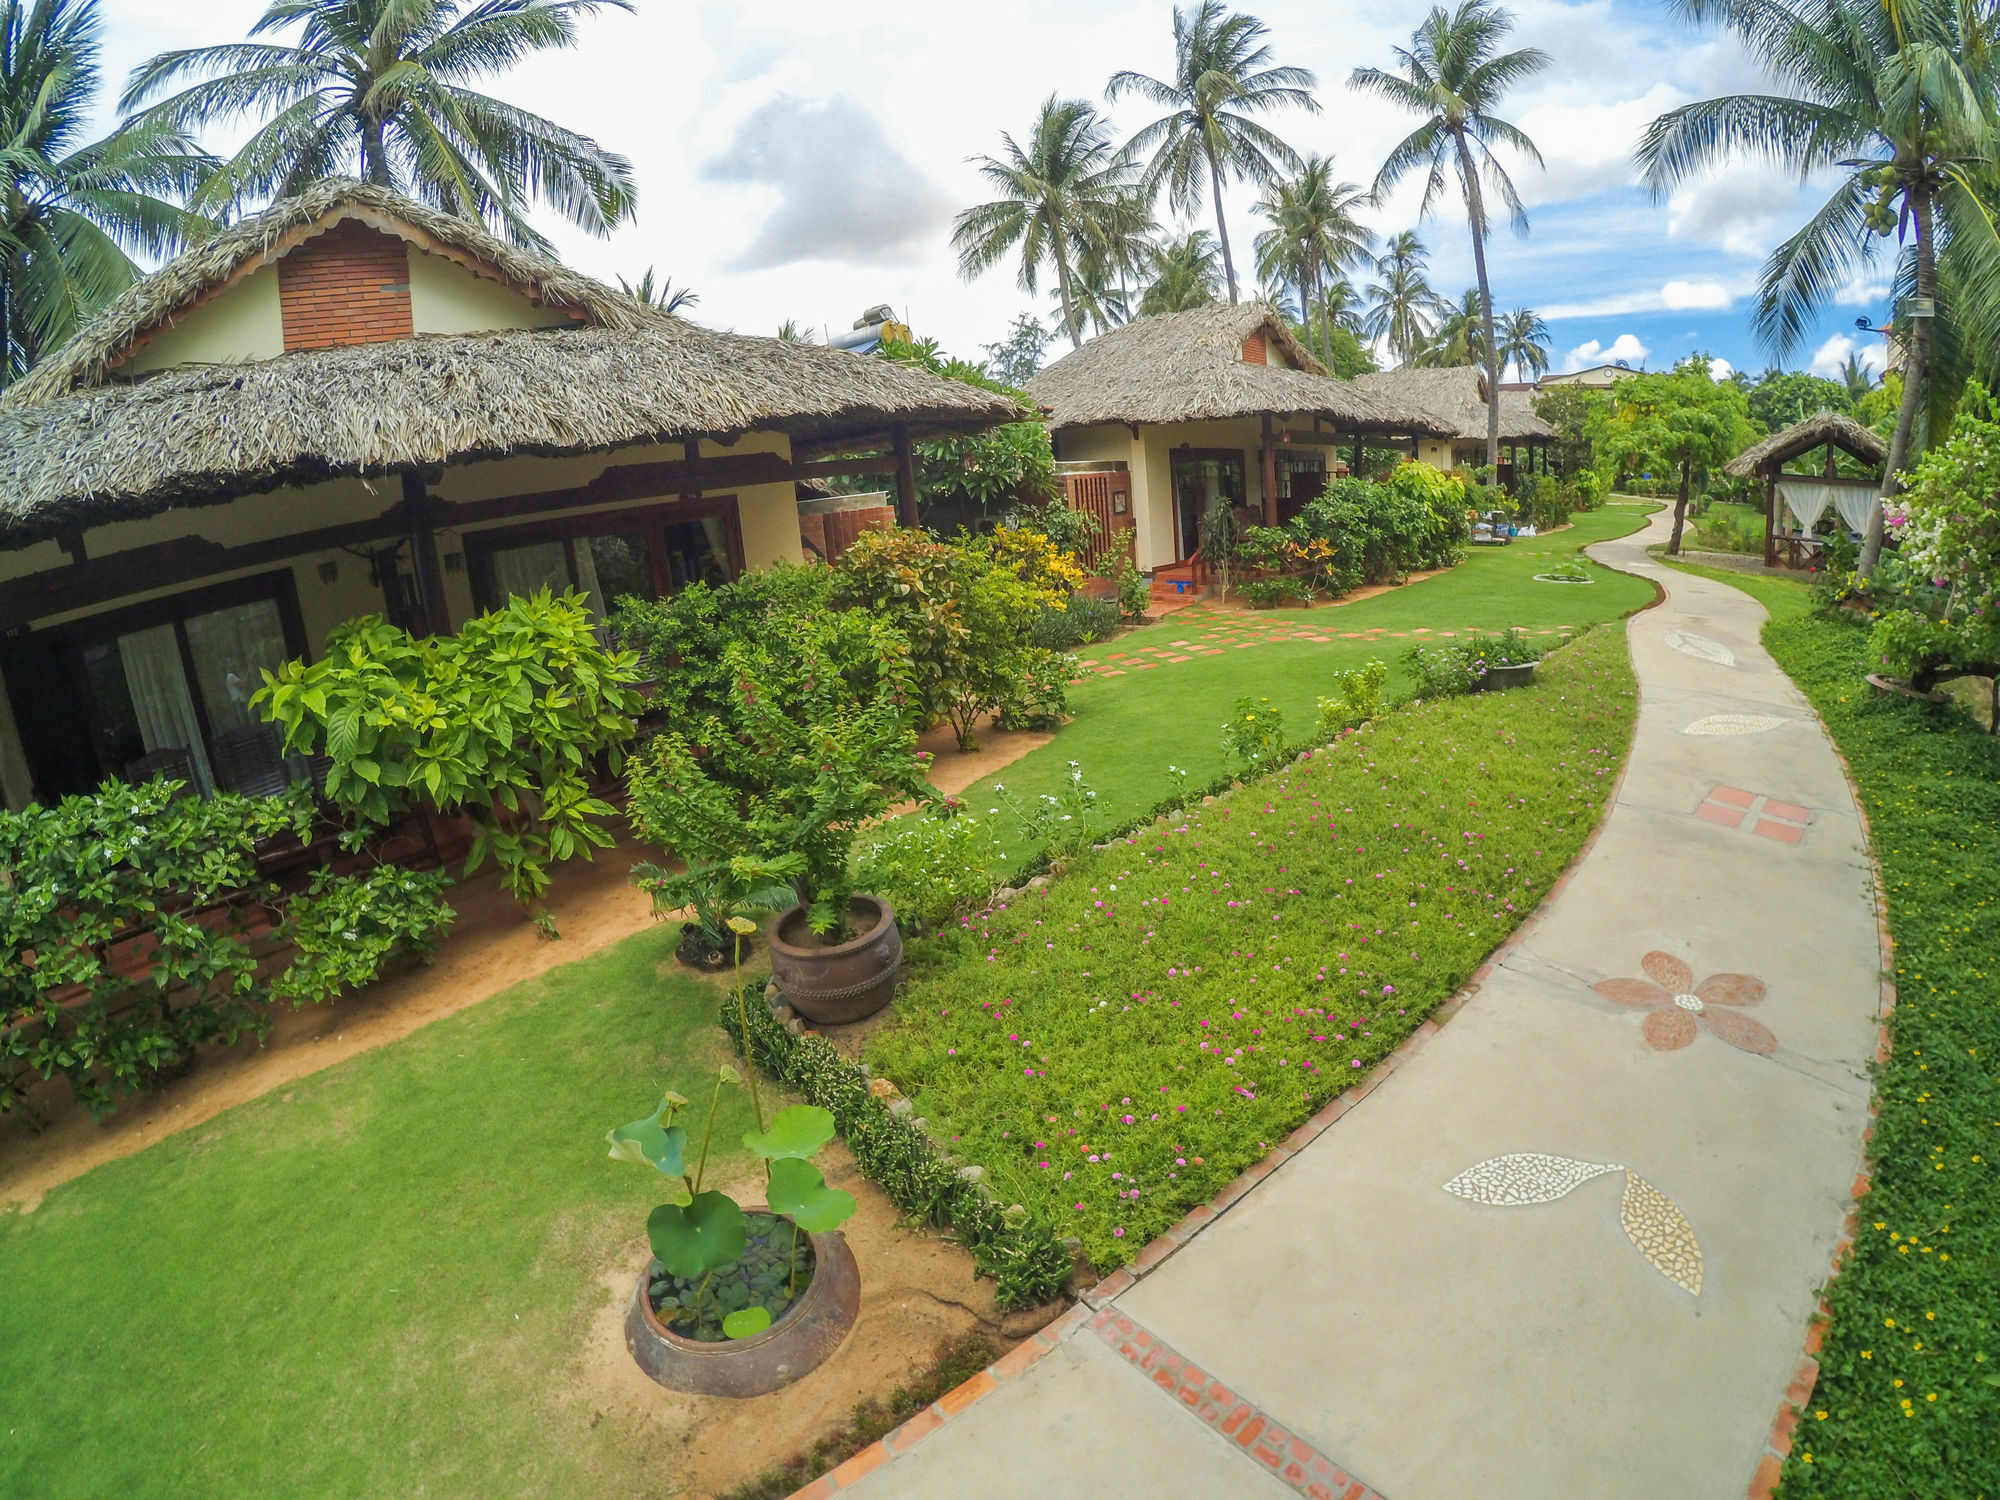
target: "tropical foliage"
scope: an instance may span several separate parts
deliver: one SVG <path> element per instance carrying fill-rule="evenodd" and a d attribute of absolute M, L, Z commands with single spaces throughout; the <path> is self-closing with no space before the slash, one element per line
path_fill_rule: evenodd
<path fill-rule="evenodd" d="M 1403 231 L 1392 237 L 1374 264 L 1379 281 L 1368 287 L 1369 307 L 1360 327 L 1364 337 L 1384 343 L 1399 364 L 1411 364 L 1429 339 L 1433 325 L 1444 306 L 1424 275 L 1427 253 L 1415 231 Z"/>
<path fill-rule="evenodd" d="M 1267 42 L 1268 27 L 1254 16 L 1229 13 L 1220 0 L 1202 0 L 1188 10 L 1174 9 L 1175 70 L 1171 79 L 1163 80 L 1127 69 L 1114 74 L 1107 87 L 1108 100 L 1131 94 L 1167 112 L 1134 134 L 1125 151 L 1131 156 L 1150 154 L 1145 181 L 1155 193 L 1164 186 L 1170 207 L 1184 215 L 1197 207 L 1206 191 L 1211 201 L 1230 302 L 1238 301 L 1238 283 L 1222 202 L 1224 183 L 1235 177 L 1268 184 L 1283 170 L 1297 170 L 1303 165 L 1298 153 L 1253 117 L 1292 106 L 1316 114 L 1319 107 L 1311 92 L 1315 76 L 1305 68 L 1275 65 Z"/>
<path fill-rule="evenodd" d="M 1599 433 L 1599 458 L 1621 475 L 1644 472 L 1678 474 L 1678 491 L 1668 552 L 1679 553 L 1694 472 L 1720 467 L 1754 441 L 1757 435 L 1749 423 L 1747 398 L 1734 382 L 1716 382 L 1699 356 L 1666 373 L 1638 374 L 1615 382 Z"/>
<path fill-rule="evenodd" d="M 1141 297 L 1139 311 L 1143 315 L 1186 311 L 1214 304 L 1223 281 L 1216 239 L 1203 230 L 1195 230 L 1154 250 L 1151 261 L 1152 278 Z"/>
<path fill-rule="evenodd" d="M 412 806 L 466 814 L 475 830 L 467 874 L 492 857 L 514 899 L 529 905 L 547 893 L 551 865 L 614 842 L 600 822 L 615 811 L 591 790 L 589 774 L 600 758 L 614 775 L 636 728 L 638 659 L 600 646 L 586 600 L 572 590 L 557 598 L 546 589 L 470 621 L 455 635 L 417 638 L 371 614 L 349 621 L 332 632 L 318 662 L 293 661 L 267 680 L 251 701 L 284 730 L 286 750 L 328 759 L 324 796 L 358 824 L 380 826 Z"/>
<path fill-rule="evenodd" d="M 1487 466 L 1499 464 L 1499 371 L 1485 247 L 1491 231 L 1487 192 L 1498 198 L 1518 231 L 1526 231 L 1526 215 L 1513 182 L 1492 149 L 1497 145 L 1509 148 L 1538 167 L 1543 163 L 1536 146 L 1519 128 L 1496 114 L 1508 90 L 1549 66 L 1550 57 L 1538 49 L 1498 50 L 1512 27 L 1512 14 L 1486 0 L 1463 0 L 1455 12 L 1435 6 L 1413 35 L 1411 47 L 1394 49 L 1400 73 L 1365 67 L 1354 71 L 1352 84 L 1422 118 L 1422 124 L 1391 151 L 1375 181 L 1378 198 L 1414 171 L 1425 179 L 1420 213 L 1428 216 L 1445 190 L 1448 173 L 1456 177 L 1467 216 L 1474 256 L 1480 318 L 1478 352 L 1488 375 Z"/>
<path fill-rule="evenodd" d="M 99 141 L 85 138 L 100 86 L 101 22 L 97 0 L 0 0 L 0 189 L 6 199 L 4 233 L 0 233 L 0 385 L 18 379 L 44 354 L 62 344 L 91 313 L 129 286 L 139 273 L 128 251 L 155 257 L 173 252 L 205 226 L 167 199 L 189 188 L 209 164 L 175 126 L 157 121 L 131 122 Z"/>
<path fill-rule="evenodd" d="M 916 449 L 920 518 L 934 529 L 980 524 L 1022 505 L 1034 505 L 1056 496 L 1059 488 L 1047 427 L 1038 420 L 1004 424 L 986 431 L 918 444 Z M 919 367 L 944 378 L 1011 396 L 1030 410 L 1034 404 L 1024 393 L 989 374 L 987 368 L 944 355 L 934 339 L 910 343 L 894 339 L 878 345 L 876 356 Z"/>
<path fill-rule="evenodd" d="M 1098 224 L 1122 205 L 1133 175 L 1127 159 L 1113 149 L 1108 123 L 1087 100 L 1063 99 L 1052 93 L 1041 106 L 1025 146 L 1003 131 L 1001 155 L 974 158 L 982 176 L 1000 196 L 962 212 L 954 219 L 953 244 L 962 276 L 969 281 L 1018 250 L 1020 260 L 1017 281 L 1025 292 L 1036 293 L 1044 265 L 1054 269 L 1064 329 L 1074 348 L 1082 342 L 1075 275 L 1079 262 L 1092 252 L 1110 248 Z"/>
<path fill-rule="evenodd" d="M 37 1081 L 61 1076 L 95 1116 L 107 1115 L 119 1096 L 154 1086 L 204 1045 L 263 1035 L 276 1001 L 325 1001 L 374 980 L 387 962 L 401 955 L 428 956 L 452 919 L 442 874 L 366 867 L 350 874 L 323 867 L 304 890 L 283 890 L 259 870 L 258 849 L 272 840 L 311 840 L 316 813 L 305 787 L 276 798 L 186 796 L 180 784 L 158 780 L 136 787 L 108 783 L 96 794 L 0 817 L 0 938 L 8 954 L 34 959 L 0 965 L 0 1114 L 17 1107 Z"/>
<path fill-rule="evenodd" d="M 604 235 L 634 213 L 635 193 L 630 162 L 574 131 L 471 87 L 478 80 L 533 55 L 575 46 L 577 19 L 605 8 L 632 10 L 624 0 L 294 0 L 272 0 L 245 41 L 163 53 L 136 68 L 119 102 L 152 129 L 183 131 L 249 118 L 256 127 L 234 156 L 207 178 L 191 202 L 198 211 L 226 216 L 257 202 L 294 195 L 321 178 L 344 173 L 402 191 L 450 212 L 485 222 L 517 244 L 550 248 L 525 217 L 529 203 L 540 201 L 586 231 Z M 260 40 L 295 28 L 298 38 L 289 44 Z"/>
<path fill-rule="evenodd" d="M 1338 299 L 1327 294 L 1335 283 L 1353 293 L 1339 273 L 1365 262 L 1375 236 L 1354 215 L 1366 196 L 1356 184 L 1334 180 L 1332 158 L 1308 153 L 1295 177 L 1271 183 L 1254 209 L 1273 226 L 1258 235 L 1255 242 L 1257 273 L 1266 281 L 1294 286 L 1307 331 L 1306 345 L 1330 366 L 1333 362 L 1332 334 Z"/>

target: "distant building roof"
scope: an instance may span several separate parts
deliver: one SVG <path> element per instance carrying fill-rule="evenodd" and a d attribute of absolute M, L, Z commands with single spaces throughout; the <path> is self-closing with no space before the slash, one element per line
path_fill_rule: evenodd
<path fill-rule="evenodd" d="M 1487 412 L 1483 374 L 1475 367 L 1405 368 L 1362 375 L 1357 383 L 1374 398 L 1401 407 L 1419 407 L 1433 414 L 1438 432 L 1458 440 L 1485 439 L 1487 432 Z M 1500 437 L 1504 442 L 1555 437 L 1555 429 L 1533 412 L 1531 389 L 1511 389 L 1501 386 Z"/>

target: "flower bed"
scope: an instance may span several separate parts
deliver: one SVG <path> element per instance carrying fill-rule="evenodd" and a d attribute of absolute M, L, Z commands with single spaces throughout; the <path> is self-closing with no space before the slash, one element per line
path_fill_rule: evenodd
<path fill-rule="evenodd" d="M 1621 630 L 1602 628 L 1550 659 L 1537 686 L 1514 694 L 1450 699 L 1392 715 L 1227 797 L 1081 858 L 1050 886 L 911 946 L 913 978 L 898 1001 L 898 1023 L 872 1041 L 871 1060 L 909 1095 L 943 1148 L 981 1166 L 1001 1204 L 1021 1203 L 1110 1269 L 1218 1189 L 1405 1038 L 1539 901 L 1593 828 L 1629 739 L 1636 696 Z"/>

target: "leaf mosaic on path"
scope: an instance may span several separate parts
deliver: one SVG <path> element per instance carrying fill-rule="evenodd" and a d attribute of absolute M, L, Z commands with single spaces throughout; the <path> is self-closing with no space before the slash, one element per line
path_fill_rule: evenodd
<path fill-rule="evenodd" d="M 1636 698 L 1622 631 L 1610 627 L 1555 655 L 1535 688 L 1435 703 L 1396 714 L 1222 800 L 1082 858 L 1047 888 L 911 945 L 911 978 L 897 1002 L 898 1023 L 873 1039 L 870 1058 L 908 1094 L 946 1149 L 981 1166 L 1003 1204 L 1024 1203 L 1080 1239 L 1095 1264 L 1113 1267 L 1222 1186 L 1395 1047 L 1545 895 L 1595 824 L 1629 739 Z"/>

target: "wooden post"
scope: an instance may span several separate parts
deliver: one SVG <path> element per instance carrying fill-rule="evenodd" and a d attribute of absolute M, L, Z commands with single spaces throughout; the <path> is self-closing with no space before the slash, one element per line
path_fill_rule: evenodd
<path fill-rule="evenodd" d="M 1766 531 L 1764 554 L 1764 563 L 1767 568 L 1776 566 L 1776 473 L 1767 474 Z"/>
<path fill-rule="evenodd" d="M 1362 473 L 1364 454 L 1364 442 L 1363 435 L 1357 431 L 1355 435 L 1352 460 L 1350 466 L 1350 473 L 1357 478 L 1362 477 Z"/>
<path fill-rule="evenodd" d="M 1262 448 L 1261 454 L 1262 508 L 1264 525 L 1274 527 L 1278 525 L 1277 471 L 1272 419 L 1268 412 L 1261 418 Z"/>
<path fill-rule="evenodd" d="M 411 550 L 412 568 L 417 589 L 421 629 L 418 633 L 428 635 L 449 633 L 451 628 L 434 529 L 433 503 L 421 474 L 414 467 L 402 470 L 403 503 Z"/>
<path fill-rule="evenodd" d="M 896 487 L 898 500 L 898 524 L 907 529 L 919 528 L 918 497 L 913 448 L 907 427 L 898 424 L 893 430 Z"/>

